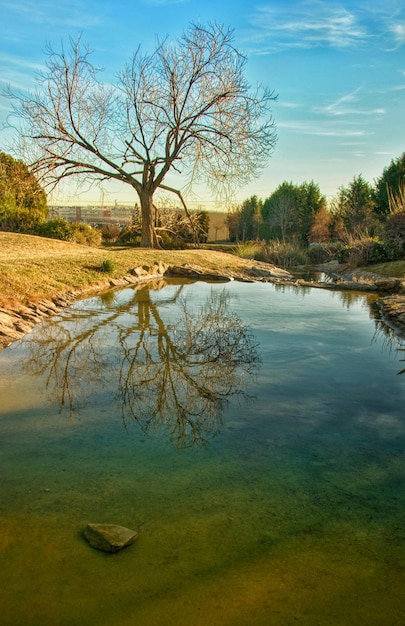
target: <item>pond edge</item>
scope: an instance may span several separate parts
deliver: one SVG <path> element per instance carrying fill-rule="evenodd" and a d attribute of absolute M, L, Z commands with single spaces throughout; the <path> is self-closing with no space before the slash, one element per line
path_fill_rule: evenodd
<path fill-rule="evenodd" d="M 159 263 L 135 267 L 126 275 L 120 278 L 109 278 L 102 282 L 89 288 L 62 293 L 51 300 L 47 299 L 17 307 L 0 308 L 0 351 L 31 331 L 41 321 L 56 314 L 75 301 L 92 296 L 100 292 L 171 277 L 180 277 L 195 280 L 222 282 L 233 280 L 248 282 L 264 282 L 301 288 L 305 287 L 332 290 L 352 290 L 366 292 L 373 292 L 381 296 L 377 301 L 382 320 L 400 336 L 405 338 L 405 282 L 395 278 L 385 278 L 375 275 L 340 274 L 335 271 L 329 273 L 333 280 L 329 282 L 309 281 L 295 278 L 287 271 L 267 263 L 255 261 L 252 265 L 241 270 L 217 270 L 192 264 L 170 265 Z M 328 273 L 328 268 L 324 266 L 317 269 Z"/>

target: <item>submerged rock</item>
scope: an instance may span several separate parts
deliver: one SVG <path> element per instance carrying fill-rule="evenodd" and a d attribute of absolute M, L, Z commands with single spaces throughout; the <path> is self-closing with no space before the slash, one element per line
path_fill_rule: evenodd
<path fill-rule="evenodd" d="M 97 524 L 89 523 L 83 533 L 86 540 L 91 546 L 99 550 L 112 553 L 119 551 L 135 542 L 137 538 L 137 532 L 125 527 L 113 524 Z"/>

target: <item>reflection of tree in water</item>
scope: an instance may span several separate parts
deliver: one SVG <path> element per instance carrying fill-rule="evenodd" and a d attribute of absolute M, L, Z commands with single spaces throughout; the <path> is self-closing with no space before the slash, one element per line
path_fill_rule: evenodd
<path fill-rule="evenodd" d="M 373 343 L 379 341 L 382 347 L 382 350 L 392 354 L 402 356 L 400 353 L 404 353 L 403 357 L 405 357 L 405 343 L 400 337 L 396 335 L 395 331 L 384 322 L 380 320 L 376 322 L 376 328 L 373 339 Z M 398 375 L 405 374 L 405 368 L 404 368 L 397 372 Z M 403 358 L 399 358 L 400 362 L 405 362 L 405 358 Z"/>
<path fill-rule="evenodd" d="M 147 430 L 152 427 L 163 426 L 169 429 L 173 437 L 181 441 L 202 441 L 208 433 L 215 434 L 220 426 L 220 416 L 225 402 L 231 395 L 243 393 L 243 376 L 245 372 L 251 373 L 257 358 L 256 346 L 250 334 L 240 320 L 228 310 L 229 297 L 223 290 L 220 294 L 213 292 L 205 305 L 198 312 L 190 311 L 186 300 L 181 299 L 182 315 L 172 326 L 165 325 L 159 314 L 158 306 L 148 300 L 140 310 L 139 320 L 145 320 L 139 336 L 135 342 L 125 332 L 120 338 L 124 359 L 120 371 L 118 392 L 122 401 L 123 415 L 129 414 Z"/>
<path fill-rule="evenodd" d="M 102 305 L 100 299 L 94 309 L 80 311 L 74 308 L 64 314 L 62 323 L 56 319 L 37 331 L 30 340 L 31 354 L 27 367 L 33 372 L 46 375 L 48 387 L 62 408 L 67 405 L 71 413 L 104 387 L 112 390 L 119 402 L 125 425 L 131 417 L 146 433 L 154 429 L 165 429 L 180 447 L 203 442 L 220 431 L 222 410 L 232 395 L 244 395 L 246 375 L 252 375 L 258 360 L 257 345 L 248 329 L 229 308 L 229 294 L 213 290 L 205 304 L 196 311 L 182 295 L 181 285 L 164 300 L 152 301 L 150 286 L 144 286 L 134 291 L 125 290 L 132 295 L 128 302 Z M 180 313 L 175 319 L 170 304 L 175 304 Z"/>

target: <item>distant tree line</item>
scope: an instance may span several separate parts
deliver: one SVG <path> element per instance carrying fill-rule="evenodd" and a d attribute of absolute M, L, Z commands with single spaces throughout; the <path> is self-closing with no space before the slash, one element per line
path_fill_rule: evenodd
<path fill-rule="evenodd" d="M 227 216 L 231 240 L 241 244 L 251 241 L 276 242 L 283 244 L 306 246 L 313 244 L 324 245 L 325 251 L 332 242 L 336 243 L 341 260 L 347 261 L 355 247 L 367 248 L 368 262 L 377 262 L 405 258 L 405 152 L 399 157 L 391 161 L 373 185 L 368 182 L 361 175 L 355 176 L 347 186 L 340 187 L 336 196 L 328 202 L 315 182 L 296 184 L 284 181 L 267 199 L 263 200 L 254 195 L 247 199 Z"/>

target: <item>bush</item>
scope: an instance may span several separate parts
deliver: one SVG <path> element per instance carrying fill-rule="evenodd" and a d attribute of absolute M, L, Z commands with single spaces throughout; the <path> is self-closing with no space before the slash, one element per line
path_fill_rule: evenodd
<path fill-rule="evenodd" d="M 36 234 L 38 228 L 45 223 L 45 219 L 33 210 L 20 209 L 10 210 L 5 207 L 0 207 L 0 230 L 8 232 L 32 233 Z"/>
<path fill-rule="evenodd" d="M 121 232 L 117 240 L 117 243 L 122 245 L 137 246 L 139 247 L 141 244 L 141 235 L 140 231 L 136 228 L 132 227 L 125 227 Z"/>
<path fill-rule="evenodd" d="M 37 226 L 45 221 L 48 215 L 47 201 L 45 192 L 23 161 L 17 160 L 7 154 L 0 151 L 0 228 L 3 230 L 28 233 L 34 232 Z"/>
<path fill-rule="evenodd" d="M 79 244 L 84 245 L 93 246 L 98 247 L 101 243 L 101 232 L 97 229 L 93 228 L 88 224 L 75 222 L 71 224 L 71 228 L 73 241 Z"/>
<path fill-rule="evenodd" d="M 310 245 L 307 251 L 308 262 L 313 265 L 325 263 L 330 261 L 336 258 L 338 254 L 342 247 L 341 243 L 321 243 Z"/>
<path fill-rule="evenodd" d="M 106 259 L 101 263 L 100 270 L 101 272 L 110 273 L 114 272 L 115 268 L 115 262 L 110 259 Z"/>
<path fill-rule="evenodd" d="M 363 266 L 383 262 L 388 260 L 388 256 L 386 248 L 382 242 L 372 238 L 365 238 L 343 246 L 337 251 L 336 258 L 341 263 L 350 265 L 352 267 Z"/>
<path fill-rule="evenodd" d="M 232 249 L 233 254 L 241 258 L 261 260 L 260 257 L 263 253 L 264 244 L 257 242 L 252 242 L 240 243 Z"/>
<path fill-rule="evenodd" d="M 234 249 L 234 253 L 242 258 L 249 258 L 273 264 L 282 267 L 293 267 L 299 265 L 304 265 L 308 263 L 308 258 L 306 250 L 300 244 L 281 242 L 276 239 L 268 243 L 262 242 L 249 242 L 237 245 Z"/>
<path fill-rule="evenodd" d="M 385 262 L 389 260 L 388 252 L 386 246 L 382 242 L 374 240 L 369 252 L 369 264 L 373 264 Z"/>
<path fill-rule="evenodd" d="M 104 224 L 101 229 L 101 233 L 103 241 L 110 242 L 114 242 L 119 238 L 120 234 L 120 228 L 118 224 Z"/>
<path fill-rule="evenodd" d="M 350 245 L 342 245 L 336 252 L 336 259 L 339 263 L 344 264 L 348 263 L 350 256 L 354 249 L 354 247 Z"/>
<path fill-rule="evenodd" d="M 163 249 L 178 250 L 186 249 L 187 245 L 184 240 L 180 238 L 175 235 L 163 230 L 158 233 L 159 242 Z"/>
<path fill-rule="evenodd" d="M 283 242 L 276 240 L 270 242 L 266 245 L 265 256 L 265 261 L 281 267 L 290 268 L 300 265 L 304 265 L 308 264 L 308 258 L 307 249 L 303 248 L 301 244 L 296 243 Z"/>
<path fill-rule="evenodd" d="M 387 252 L 389 256 L 389 260 L 400 260 L 405 258 L 405 211 L 400 211 L 390 216 L 387 222 L 385 232 L 385 241 Z"/>
<path fill-rule="evenodd" d="M 58 239 L 65 241 L 73 241 L 73 234 L 71 225 L 67 221 L 62 218 L 55 218 L 37 226 L 34 231 L 37 235 L 49 238 Z"/>

